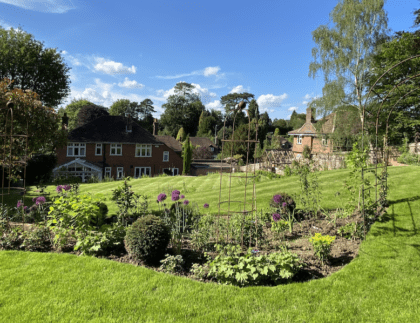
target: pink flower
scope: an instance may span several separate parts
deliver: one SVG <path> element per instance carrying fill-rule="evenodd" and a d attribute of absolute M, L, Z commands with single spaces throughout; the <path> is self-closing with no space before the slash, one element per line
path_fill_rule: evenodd
<path fill-rule="evenodd" d="M 190 204 L 189 203 L 189 201 L 188 200 L 184 200 L 183 204 L 186 205 Z"/>

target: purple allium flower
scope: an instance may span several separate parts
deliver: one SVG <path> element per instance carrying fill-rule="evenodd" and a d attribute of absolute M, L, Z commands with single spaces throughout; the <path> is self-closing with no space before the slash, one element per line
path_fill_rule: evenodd
<path fill-rule="evenodd" d="M 280 218 L 280 214 L 276 213 L 275 212 L 272 216 L 272 217 L 275 222 L 279 221 L 281 217 Z"/>
<path fill-rule="evenodd" d="M 62 185 L 58 185 L 56 189 L 57 192 L 61 192 L 63 188 L 63 186 Z"/>
<path fill-rule="evenodd" d="M 38 197 L 36 200 L 36 205 L 42 204 L 46 202 L 46 201 L 45 197 L 41 196 L 42 197 Z"/>
<path fill-rule="evenodd" d="M 273 197 L 273 201 L 278 204 L 281 202 L 282 197 L 280 195 L 276 195 Z"/>
<path fill-rule="evenodd" d="M 186 197 L 183 195 L 181 195 L 180 198 L 183 199 Z"/>
<path fill-rule="evenodd" d="M 287 206 L 287 203 L 285 202 L 283 202 L 282 206 L 285 207 Z"/>
<path fill-rule="evenodd" d="M 206 208 L 210 207 L 209 206 L 209 204 L 205 203 L 203 207 Z"/>
<path fill-rule="evenodd" d="M 20 199 L 17 203 L 17 208 L 21 207 L 23 205 L 21 200 Z"/>
<path fill-rule="evenodd" d="M 162 193 L 158 195 L 157 201 L 160 202 L 164 201 L 166 198 L 167 197 L 165 193 Z"/>
<path fill-rule="evenodd" d="M 37 198 L 35 197 L 32 199 L 32 200 L 34 203 Z"/>
<path fill-rule="evenodd" d="M 179 195 L 176 194 L 172 194 L 172 199 L 171 197 L 172 201 L 178 201 L 179 199 Z"/>
<path fill-rule="evenodd" d="M 173 192 L 172 190 L 172 195 L 180 195 L 180 191 L 178 190 L 174 190 Z"/>
<path fill-rule="evenodd" d="M 67 185 L 63 186 L 64 190 L 67 191 L 71 189 L 71 185 Z"/>
<path fill-rule="evenodd" d="M 184 200 L 183 204 L 186 205 L 190 204 L 189 203 L 189 201 L 188 200 Z"/>

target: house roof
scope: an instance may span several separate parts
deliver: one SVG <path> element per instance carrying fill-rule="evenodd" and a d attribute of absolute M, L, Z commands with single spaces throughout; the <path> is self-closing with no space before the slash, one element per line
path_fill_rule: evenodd
<path fill-rule="evenodd" d="M 180 142 L 171 136 L 155 136 L 156 139 L 175 151 L 178 152 L 182 151 L 182 146 Z"/>
<path fill-rule="evenodd" d="M 201 147 L 211 147 L 218 148 L 218 146 L 213 143 L 209 138 L 205 137 L 190 137 L 190 142 L 195 146 L 199 145 Z"/>
<path fill-rule="evenodd" d="M 322 133 L 326 134 L 327 133 L 332 133 L 334 130 L 334 121 L 335 113 L 332 113 L 327 116 L 326 115 L 323 119 L 310 123 L 306 122 L 301 128 L 294 130 L 288 132 L 289 135 L 315 135 L 317 134 L 317 130 L 315 129 L 314 124 L 321 121 L 324 122 L 325 119 L 325 123 L 322 125 L 321 132 Z"/>
<path fill-rule="evenodd" d="M 89 142 L 110 142 L 129 143 L 152 144 L 159 145 L 164 144 L 158 140 L 150 133 L 144 129 L 134 121 L 131 122 L 132 128 L 132 132 L 126 132 L 127 118 L 122 116 L 102 116 L 90 122 L 71 131 L 68 135 L 68 141 Z"/>

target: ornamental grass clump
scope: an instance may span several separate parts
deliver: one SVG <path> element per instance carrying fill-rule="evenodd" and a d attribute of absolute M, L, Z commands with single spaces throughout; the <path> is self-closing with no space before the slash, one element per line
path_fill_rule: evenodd
<path fill-rule="evenodd" d="M 170 228 L 160 218 L 150 214 L 135 221 L 132 225 L 127 228 L 127 232 L 124 241 L 125 248 L 130 256 L 137 260 L 143 261 L 149 264 L 157 264 L 164 256 L 171 237 Z"/>
<path fill-rule="evenodd" d="M 332 244 L 336 237 L 334 236 L 327 236 L 329 235 L 322 236 L 321 233 L 317 233 L 312 237 L 308 240 L 310 241 L 314 248 L 315 254 L 323 263 L 325 261 L 324 260 L 328 258 L 331 251 Z"/>

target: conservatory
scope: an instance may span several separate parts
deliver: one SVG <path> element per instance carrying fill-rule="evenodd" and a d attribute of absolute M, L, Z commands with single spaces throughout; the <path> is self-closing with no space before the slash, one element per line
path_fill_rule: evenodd
<path fill-rule="evenodd" d="M 87 182 L 89 178 L 94 177 L 92 176 L 97 176 L 99 180 L 102 180 L 102 170 L 101 168 L 90 163 L 82 159 L 77 158 L 69 162 L 53 169 L 53 174 L 54 178 L 61 176 L 76 176 L 81 178 L 82 182 Z"/>

